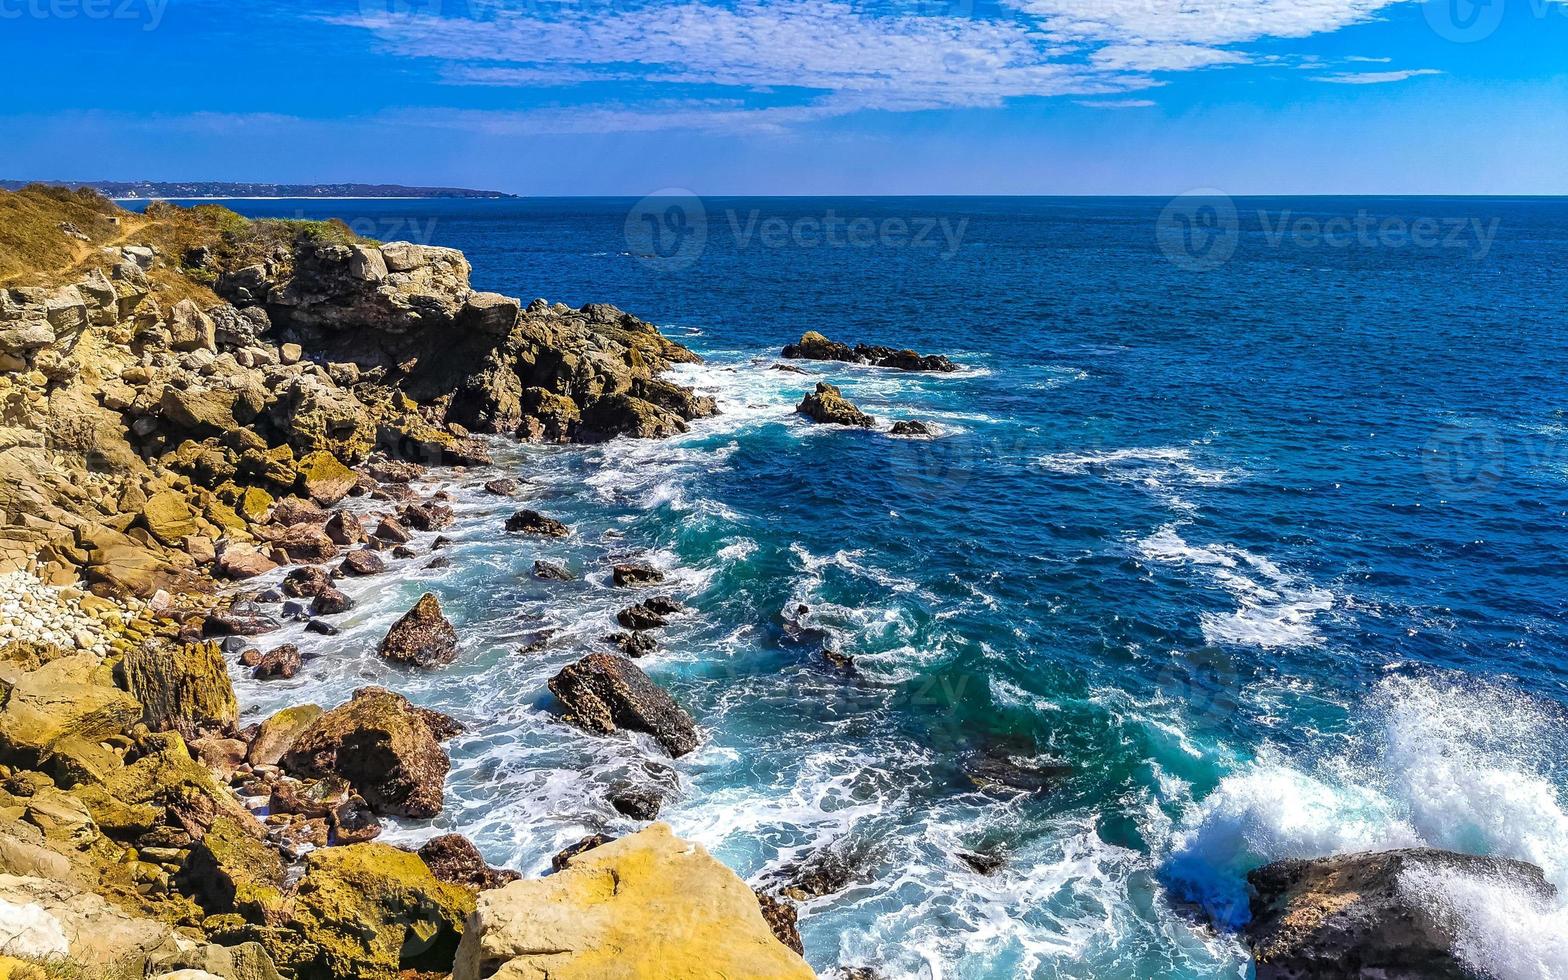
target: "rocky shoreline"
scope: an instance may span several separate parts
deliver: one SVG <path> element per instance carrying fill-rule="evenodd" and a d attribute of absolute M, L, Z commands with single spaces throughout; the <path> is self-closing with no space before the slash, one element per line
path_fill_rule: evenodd
<path fill-rule="evenodd" d="M 384 687 L 363 687 L 341 705 L 298 704 L 242 726 L 231 670 L 268 682 L 310 672 L 300 645 L 267 640 L 289 622 L 328 636 L 353 602 L 342 583 L 446 562 L 439 533 L 456 521 L 450 500 L 423 480 L 487 463 L 487 435 L 554 443 L 669 437 L 717 410 L 714 402 L 661 376 L 697 356 L 611 305 L 566 306 L 473 291 L 466 257 L 453 249 L 362 240 L 335 223 L 248 221 L 220 208 L 155 205 L 134 216 L 89 193 L 32 187 L 0 198 L 0 220 L 32 221 L 47 244 L 0 267 L 25 269 L 0 283 L 0 893 L 0 917 L 20 925 L 0 962 L 0 976 L 59 976 L 61 963 L 95 976 L 242 980 L 524 976 L 601 977 L 631 949 L 655 967 L 626 975 L 808 977 L 793 904 L 839 891 L 855 876 L 851 859 L 824 854 L 757 890 L 655 820 L 662 798 L 634 787 L 615 792 L 614 809 L 648 826 L 617 841 L 596 834 L 555 857 L 553 874 L 536 881 L 488 864 L 464 837 L 444 834 L 413 851 L 378 842 L 384 819 L 429 819 L 442 811 L 450 740 L 463 726 Z M 656 632 L 682 610 L 653 566 L 621 560 L 609 575 L 629 595 L 616 633 L 548 681 L 561 720 L 591 737 L 637 731 L 674 759 L 700 745 L 699 723 L 633 662 L 657 649 Z M 1316 976 L 1323 949 L 1347 949 L 1355 937 L 1309 929 L 1295 905 L 1328 902 L 1344 882 L 1314 863 L 1258 871 L 1252 941 L 1264 976 Z M 429 593 L 388 624 L 376 653 L 407 671 L 441 671 L 459 655 L 463 637 Z M 809 333 L 783 356 L 940 373 L 958 370 L 946 357 L 862 345 L 852 348 Z M 1378 968 L 1459 963 L 1440 922 L 1412 938 Z M 823 382 L 798 410 L 819 423 L 872 429 L 877 422 Z M 496 525 L 495 534 L 547 539 L 572 534 L 552 515 L 521 507 Z M 535 577 L 566 582 L 574 573 L 541 559 Z M 965 855 L 978 874 L 1000 871 L 1001 857 Z M 518 492 L 516 482 L 497 478 L 483 490 L 505 500 Z M 931 436 L 924 423 L 899 421 L 890 435 Z M 1390 897 L 1364 916 L 1409 915 Z M 852 674 L 852 659 L 824 650 L 833 668 Z"/>

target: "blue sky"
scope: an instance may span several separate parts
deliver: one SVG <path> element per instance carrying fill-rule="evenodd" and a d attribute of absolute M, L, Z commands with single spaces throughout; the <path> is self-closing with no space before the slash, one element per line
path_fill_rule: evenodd
<path fill-rule="evenodd" d="M 214 0 L 0 0 L 0 177 L 370 181 L 477 186 L 527 194 L 770 193 L 1168 194 L 1210 187 L 1233 193 L 1568 193 L 1568 0 L 1090 0 L 359 0 L 347 3 L 221 3 Z"/>

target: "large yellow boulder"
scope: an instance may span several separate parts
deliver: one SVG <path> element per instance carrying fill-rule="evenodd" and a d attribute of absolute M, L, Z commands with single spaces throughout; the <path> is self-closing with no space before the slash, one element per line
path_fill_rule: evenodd
<path fill-rule="evenodd" d="M 814 973 L 801 957 L 778 942 L 763 916 L 756 896 L 742 880 L 698 845 L 676 838 L 668 825 L 657 823 L 636 834 L 602 846 L 574 858 L 564 870 L 543 879 L 516 882 L 481 894 L 458 949 L 452 980 L 715 980 L 744 977 L 750 980 L 812 980 Z"/>

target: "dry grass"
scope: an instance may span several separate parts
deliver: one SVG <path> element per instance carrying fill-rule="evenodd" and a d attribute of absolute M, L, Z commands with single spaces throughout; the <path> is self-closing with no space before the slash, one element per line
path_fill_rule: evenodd
<path fill-rule="evenodd" d="M 65 188 L 31 185 L 16 192 L 0 191 L 0 284 L 66 269 L 84 260 L 103 244 L 115 240 L 122 232 L 113 219 L 125 217 L 126 213 L 105 198 L 89 190 L 72 191 Z M 61 223 L 69 223 L 92 241 L 81 241 L 62 230 Z"/>

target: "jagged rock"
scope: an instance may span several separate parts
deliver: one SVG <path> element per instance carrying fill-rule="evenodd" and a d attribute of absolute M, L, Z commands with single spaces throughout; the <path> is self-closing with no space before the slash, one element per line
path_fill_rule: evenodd
<path fill-rule="evenodd" d="M 559 521 L 532 510 L 525 509 L 517 512 L 506 521 L 505 530 L 509 533 L 518 533 L 542 536 L 565 537 L 571 533 L 568 527 Z"/>
<path fill-rule="evenodd" d="M 367 535 L 359 518 L 345 511 L 338 511 L 333 514 L 323 526 L 323 531 L 335 544 L 345 547 L 362 542 L 366 539 Z"/>
<path fill-rule="evenodd" d="M 321 563 L 336 557 L 340 548 L 319 525 L 300 524 L 280 529 L 261 529 L 257 532 L 286 555 L 290 562 Z"/>
<path fill-rule="evenodd" d="M 682 607 L 666 597 L 653 597 L 621 611 L 617 614 L 617 621 L 628 630 L 639 631 L 660 628 L 668 625 L 668 616 L 680 611 Z"/>
<path fill-rule="evenodd" d="M 261 636 L 279 629 L 281 624 L 249 604 L 243 606 L 237 605 L 225 610 L 217 610 L 208 614 L 203 623 L 203 632 L 209 636 Z"/>
<path fill-rule="evenodd" d="M 930 429 L 925 423 L 917 421 L 898 421 L 893 424 L 890 434 L 896 436 L 927 436 L 932 434 Z"/>
<path fill-rule="evenodd" d="M 666 579 L 663 572 L 649 565 L 642 563 L 615 564 L 612 574 L 613 581 L 616 586 L 629 587 L 640 587 L 662 583 Z"/>
<path fill-rule="evenodd" d="M 564 581 L 573 581 L 575 577 L 567 568 L 558 563 L 541 559 L 535 561 L 533 568 L 534 577 L 543 580 Z"/>
<path fill-rule="evenodd" d="M 1457 916 L 1429 894 L 1445 877 L 1466 876 L 1506 885 L 1546 902 L 1556 895 L 1538 867 L 1513 860 L 1469 856 L 1427 848 L 1278 862 L 1250 872 L 1251 920 L 1244 932 L 1255 958 L 1257 980 L 1337 980 L 1344 977 L 1437 980 L 1477 980 L 1486 975 L 1484 965 L 1466 962 L 1460 954 Z"/>
<path fill-rule="evenodd" d="M 333 587 L 332 577 L 320 566 L 303 566 L 292 570 L 285 576 L 281 586 L 283 594 L 292 598 L 312 598 L 325 590 Z"/>
<path fill-rule="evenodd" d="M 74 654 L 58 658 L 14 680 L 0 713 L 0 762 L 41 770 L 63 770 L 91 774 L 114 766 L 118 761 L 99 744 L 122 734 L 141 718 L 142 707 L 132 696 L 112 685 L 109 673 L 89 654 Z"/>
<path fill-rule="evenodd" d="M 559 871 L 568 866 L 572 860 L 580 855 L 617 839 L 604 834 L 595 834 L 586 837 L 564 849 L 552 857 L 552 870 Z"/>
<path fill-rule="evenodd" d="M 435 503 L 411 504 L 401 509 L 399 516 L 404 524 L 420 531 L 432 531 L 447 527 L 455 522 L 455 513 L 451 507 Z"/>
<path fill-rule="evenodd" d="M 297 674 L 302 664 L 301 653 L 297 647 L 291 644 L 285 644 L 266 653 L 254 666 L 252 674 L 257 680 L 290 679 Z"/>
<path fill-rule="evenodd" d="M 380 688 L 359 689 L 350 701 L 319 717 L 303 732 L 283 758 L 284 769 L 306 776 L 342 775 L 378 814 L 430 818 L 441 811 L 443 784 L 450 764 L 431 723 L 443 724 L 430 714 L 415 708 L 404 697 Z"/>
<path fill-rule="evenodd" d="M 939 355 L 921 355 L 913 351 L 861 344 L 852 349 L 841 343 L 831 341 L 818 332 L 806 332 L 797 344 L 784 347 L 782 354 L 786 358 L 859 363 L 911 371 L 946 372 L 956 371 L 957 367 L 946 357 Z"/>
<path fill-rule="evenodd" d="M 384 458 L 372 459 L 365 469 L 367 474 L 374 480 L 380 483 L 407 484 L 420 477 L 425 471 L 424 467 L 408 461 Z"/>
<path fill-rule="evenodd" d="M 459 318 L 459 329 L 502 339 L 509 335 L 516 324 L 522 307 L 518 300 L 493 293 L 475 293 L 469 296 Z"/>
<path fill-rule="evenodd" d="M 311 616 L 325 616 L 341 614 L 351 609 L 354 604 L 353 600 L 346 594 L 335 588 L 327 588 L 318 593 L 311 602 L 310 610 Z"/>
<path fill-rule="evenodd" d="M 965 851 L 956 851 L 955 855 L 978 874 L 990 876 L 1006 865 L 1005 857 L 993 854 Z"/>
<path fill-rule="evenodd" d="M 475 845 L 467 838 L 459 834 L 446 834 L 430 839 L 417 852 L 436 877 L 445 882 L 482 891 L 501 887 L 522 877 L 521 873 L 508 869 L 489 867 Z"/>
<path fill-rule="evenodd" d="M 148 645 L 133 648 L 127 652 L 121 666 L 129 691 L 143 706 L 143 721 L 154 731 L 173 730 L 190 740 L 203 731 L 225 731 L 232 728 L 238 717 L 238 705 L 220 645 L 211 641 L 160 647 Z"/>
<path fill-rule="evenodd" d="M 303 732 L 325 713 L 322 709 L 313 703 L 280 710 L 262 722 L 247 751 L 246 759 L 253 765 L 277 765 Z"/>
<path fill-rule="evenodd" d="M 804 415 L 819 423 L 871 428 L 875 426 L 875 419 L 861 411 L 843 396 L 838 388 L 826 382 L 819 382 L 814 393 L 807 395 L 796 409 L 797 413 Z"/>
<path fill-rule="evenodd" d="M 310 964 L 299 964 L 299 975 L 332 980 L 396 980 L 401 971 L 440 972 L 451 966 L 465 922 L 474 909 L 474 893 L 469 889 L 439 881 L 418 855 L 383 844 L 363 843 L 314 851 L 307 857 L 306 870 L 295 895 L 292 926 L 316 949 Z"/>
<path fill-rule="evenodd" d="M 394 662 L 429 668 L 444 666 L 455 659 L 458 647 L 458 637 L 456 631 L 443 615 L 439 601 L 433 593 L 425 593 L 412 609 L 393 626 L 384 639 L 379 649 L 381 656 Z"/>
<path fill-rule="evenodd" d="M 502 478 L 486 482 L 483 487 L 486 493 L 498 496 L 511 496 L 515 494 L 520 486 L 517 480 L 508 478 Z"/>
<path fill-rule="evenodd" d="M 834 671 L 847 675 L 853 675 L 858 672 L 853 657 L 827 647 L 819 651 L 824 664 Z"/>
<path fill-rule="evenodd" d="M 699 737 L 695 724 L 666 691 L 655 683 L 628 659 L 596 652 L 564 668 L 549 683 L 549 689 L 561 703 L 564 720 L 592 732 L 609 735 L 620 729 L 649 733 L 673 756 L 679 757 L 697 748 Z"/>
<path fill-rule="evenodd" d="M 170 346 L 177 351 L 216 350 L 216 323 L 189 299 L 179 301 L 171 310 L 168 322 L 170 337 Z"/>
<path fill-rule="evenodd" d="M 196 516 L 183 495 L 172 491 L 163 491 L 155 494 L 148 498 L 142 510 L 142 521 L 152 535 L 166 545 L 176 544 L 186 537 L 195 533 L 197 529 Z"/>
<path fill-rule="evenodd" d="M 650 821 L 656 818 L 663 803 L 663 794 L 649 787 L 625 786 L 612 791 L 608 798 L 613 809 L 625 816 L 642 821 Z"/>
<path fill-rule="evenodd" d="M 627 656 L 634 658 L 640 658 L 656 652 L 657 646 L 656 641 L 645 632 L 635 630 L 616 634 L 606 639 Z"/>
<path fill-rule="evenodd" d="M 386 517 L 381 520 L 372 536 L 378 540 L 399 544 L 405 544 L 412 540 L 411 534 L 396 520 L 390 517 Z"/>
<path fill-rule="evenodd" d="M 756 894 L 761 912 L 771 931 L 779 942 L 796 953 L 803 954 L 804 948 L 798 929 L 798 910 L 787 900 L 757 890 Z"/>
<path fill-rule="evenodd" d="M 554 980 L 595 980 L 625 972 L 630 950 L 638 963 L 656 964 L 658 977 L 736 977 L 808 980 L 815 975 L 800 957 L 779 942 L 764 917 L 755 893 L 700 846 L 676 838 L 666 825 L 655 824 L 640 832 L 579 854 L 555 874 L 539 880 L 521 881 L 481 894 L 453 965 L 453 980 L 481 980 L 488 977 L 550 977 Z"/>
<path fill-rule="evenodd" d="M 329 814 L 330 833 L 332 846 L 343 846 L 370 841 L 380 835 L 382 827 L 373 810 L 358 793 L 351 793 L 347 798 L 332 808 Z"/>
<path fill-rule="evenodd" d="M 351 552 L 344 556 L 339 568 L 344 575 L 360 577 L 378 574 L 385 571 L 386 567 L 385 561 L 376 552 L 366 549 L 362 549 Z"/>
<path fill-rule="evenodd" d="M 273 506 L 270 517 L 271 523 L 284 527 L 307 526 L 321 526 L 325 524 L 329 516 L 327 512 L 309 500 L 291 496 L 278 501 Z"/>

